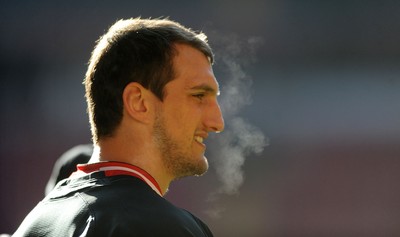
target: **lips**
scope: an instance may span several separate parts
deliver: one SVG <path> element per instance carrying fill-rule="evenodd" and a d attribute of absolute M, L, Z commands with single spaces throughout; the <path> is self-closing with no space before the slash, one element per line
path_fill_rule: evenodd
<path fill-rule="evenodd" d="M 203 144 L 204 138 L 200 136 L 195 136 L 194 139 L 196 141 L 199 143 Z"/>
<path fill-rule="evenodd" d="M 205 148 L 207 146 L 204 144 L 204 140 L 207 139 L 208 135 L 209 134 L 205 131 L 197 131 L 194 136 L 194 141 L 195 141 L 199 144 Z"/>

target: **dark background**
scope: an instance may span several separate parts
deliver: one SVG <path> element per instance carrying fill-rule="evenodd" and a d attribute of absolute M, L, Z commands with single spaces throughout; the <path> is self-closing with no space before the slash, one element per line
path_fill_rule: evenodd
<path fill-rule="evenodd" d="M 190 210 L 207 222 L 217 236 L 400 236 L 400 230 L 400 13 L 400 1 L 256 1 L 160 1 L 10 1 L 0 0 L 0 11 L 0 232 L 12 233 L 26 215 L 43 196 L 44 188 L 56 158 L 72 146 L 90 141 L 82 81 L 94 42 L 116 19 L 141 16 L 146 17 L 167 16 L 191 28 L 204 31 L 213 45 L 213 35 L 231 37 L 244 42 L 256 37 L 264 42 L 256 49 L 255 58 L 243 66 L 245 73 L 253 79 L 252 90 L 253 103 L 242 110 L 240 115 L 263 132 L 270 140 L 270 145 L 259 155 L 250 155 L 244 164 L 245 180 L 236 195 L 222 195 L 214 202 L 207 201 L 210 194 L 218 188 L 219 182 L 213 169 L 202 178 L 189 178 L 173 183 L 167 198 L 177 205 Z M 206 214 L 208 208 L 220 208 L 224 210 L 219 218 L 213 218 Z M 240 62 L 250 55 L 243 51 L 243 56 L 236 56 Z M 216 65 L 215 75 L 224 75 Z"/>

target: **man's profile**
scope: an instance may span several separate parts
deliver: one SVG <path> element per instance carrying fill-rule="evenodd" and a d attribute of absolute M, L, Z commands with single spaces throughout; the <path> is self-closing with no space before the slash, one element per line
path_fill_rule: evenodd
<path fill-rule="evenodd" d="M 94 149 L 93 154 L 87 164 L 78 165 L 78 169 L 67 179 L 62 180 L 28 215 L 13 236 L 182 236 L 213 236 L 205 223 L 189 212 L 175 206 L 163 198 L 171 182 L 186 176 L 201 175 L 208 170 L 208 162 L 205 155 L 206 146 L 204 142 L 210 132 L 221 132 L 224 128 L 224 122 L 218 102 L 219 86 L 212 69 L 213 54 L 204 34 L 195 32 L 173 21 L 166 19 L 144 19 L 137 18 L 117 21 L 98 41 L 92 53 L 84 82 Z"/>

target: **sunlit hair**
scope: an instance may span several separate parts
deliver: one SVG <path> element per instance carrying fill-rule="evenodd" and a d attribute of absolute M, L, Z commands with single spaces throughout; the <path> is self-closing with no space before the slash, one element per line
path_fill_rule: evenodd
<path fill-rule="evenodd" d="M 147 89 L 151 91 L 162 101 L 164 96 L 164 88 L 167 83 L 174 79 L 173 57 L 178 53 L 174 46 L 179 43 L 191 46 L 199 50 L 213 63 L 213 53 L 207 42 L 206 34 L 196 32 L 168 19 L 146 19 L 134 18 L 118 21 L 99 39 L 92 53 L 84 82 L 93 142 L 97 143 L 100 138 L 111 136 L 122 119 L 123 106 L 122 95 L 124 88 L 131 82 L 137 82 Z"/>

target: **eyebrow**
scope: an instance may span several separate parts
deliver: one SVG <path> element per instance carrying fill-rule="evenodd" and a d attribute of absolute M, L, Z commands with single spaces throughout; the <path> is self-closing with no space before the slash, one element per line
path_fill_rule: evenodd
<path fill-rule="evenodd" d="M 199 90 L 204 91 L 208 93 L 218 95 L 216 96 L 220 95 L 220 92 L 218 88 L 217 90 L 210 86 L 211 85 L 205 84 L 199 84 L 201 85 L 194 86 L 188 89 L 193 90 Z"/>

